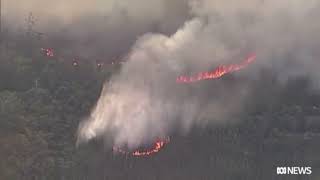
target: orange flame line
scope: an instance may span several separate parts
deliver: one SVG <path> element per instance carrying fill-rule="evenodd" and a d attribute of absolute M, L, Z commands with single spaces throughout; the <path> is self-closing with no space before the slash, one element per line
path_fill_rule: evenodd
<path fill-rule="evenodd" d="M 254 54 L 250 56 L 246 59 L 246 60 L 239 64 L 233 64 L 225 66 L 225 65 L 218 66 L 217 68 L 210 72 L 201 72 L 199 73 L 195 76 L 179 76 L 176 80 L 177 83 L 190 83 L 202 80 L 213 79 L 219 78 L 226 74 L 240 70 L 246 67 L 250 64 L 255 61 L 256 57 L 256 55 Z"/>
<path fill-rule="evenodd" d="M 113 147 L 113 151 L 116 152 L 127 155 L 138 156 L 149 156 L 158 152 L 168 143 L 170 142 L 170 138 L 168 137 L 166 138 L 161 140 L 157 140 L 154 144 L 154 147 L 152 149 L 143 151 L 137 150 L 136 150 L 133 152 L 128 152 L 122 149 L 117 147 Z"/>

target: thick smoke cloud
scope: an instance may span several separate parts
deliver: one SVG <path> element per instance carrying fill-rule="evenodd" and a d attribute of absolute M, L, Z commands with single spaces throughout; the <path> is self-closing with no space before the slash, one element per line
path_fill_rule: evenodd
<path fill-rule="evenodd" d="M 187 131 L 193 124 L 200 124 L 209 119 L 210 123 L 215 122 L 241 110 L 241 106 L 245 99 L 249 97 L 250 85 L 236 85 L 236 93 L 227 88 L 215 89 L 210 86 L 200 85 L 201 89 L 194 86 L 183 86 L 175 84 L 175 77 L 179 74 L 204 70 L 217 64 L 226 63 L 233 60 L 240 60 L 251 52 L 255 52 L 258 57 L 255 68 L 241 75 L 252 77 L 262 68 L 271 68 L 280 75 L 278 79 L 284 81 L 289 78 L 302 75 L 310 77 L 316 84 L 319 80 L 320 72 L 316 69 L 320 68 L 318 48 L 320 44 L 318 33 L 320 29 L 320 25 L 316 23 L 316 19 L 319 15 L 320 4 L 316 1 L 271 0 L 267 1 L 254 0 L 232 1 L 204 0 L 188 2 L 190 6 L 190 13 L 194 16 L 189 20 L 171 36 L 160 34 L 146 34 L 137 40 L 127 57 L 127 62 L 118 74 L 113 76 L 111 81 L 106 83 L 96 107 L 92 111 L 91 116 L 84 120 L 79 129 L 79 141 L 86 141 L 96 137 L 111 137 L 116 145 L 132 148 L 150 141 L 156 137 L 167 136 L 176 128 Z M 215 97 L 210 97 L 215 90 Z"/>
<path fill-rule="evenodd" d="M 212 88 L 208 87 L 203 89 L 176 84 L 175 78 L 180 74 L 188 70 L 199 70 L 204 68 L 206 63 L 208 65 L 217 63 L 214 59 L 208 58 L 204 55 L 206 54 L 211 57 L 215 54 L 209 49 L 214 49 L 220 58 L 227 56 L 220 48 L 218 44 L 213 43 L 201 44 L 205 39 L 199 36 L 206 27 L 201 18 L 195 18 L 185 23 L 183 27 L 170 37 L 160 34 L 147 34 L 140 38 L 133 47 L 127 58 L 127 62 L 122 68 L 119 74 L 115 75 L 110 82 L 106 83 L 101 96 L 97 104 L 90 117 L 80 125 L 79 140 L 88 140 L 98 136 L 112 136 L 117 146 L 127 146 L 132 149 L 137 146 L 151 141 L 158 137 L 165 137 L 177 128 L 185 132 L 193 125 L 202 122 L 195 122 L 203 119 L 214 118 L 218 120 L 228 114 L 236 112 L 239 108 L 239 104 L 234 101 L 241 102 L 246 95 L 246 90 L 242 87 L 238 87 L 237 91 L 242 92 L 236 94 L 208 100 Z M 214 89 L 215 93 L 221 95 L 218 89 Z M 222 93 L 225 89 L 219 89 Z M 222 108 L 227 105 L 228 109 Z M 199 62 L 194 60 L 199 58 Z"/>
<path fill-rule="evenodd" d="M 319 11 L 320 5 L 318 1 L 292 1 L 286 0 L 276 1 L 272 0 L 268 1 L 246 0 L 239 2 L 228 1 L 223 3 L 216 1 L 207 0 L 203 1 L 193 1 L 192 12 L 198 16 L 208 18 L 208 24 L 205 31 L 199 36 L 210 37 L 216 36 L 210 39 L 224 47 L 229 54 L 230 49 L 242 47 L 248 48 L 256 52 L 259 57 L 258 63 L 263 67 L 269 67 L 275 70 L 279 75 L 279 79 L 285 80 L 291 77 L 298 76 L 309 76 L 316 84 L 319 79 L 319 74 L 316 69 L 319 67 L 319 55 L 317 48 L 319 45 L 319 38 L 316 33 L 319 32 L 320 26 L 316 23 L 316 19 L 319 15 Z M 207 30 L 210 33 L 206 34 Z"/>
<path fill-rule="evenodd" d="M 94 56 L 111 58 L 118 55 L 125 55 L 127 63 L 105 84 L 100 97 L 90 116 L 81 123 L 79 129 L 79 142 L 87 141 L 93 138 L 102 137 L 110 140 L 118 146 L 128 146 L 132 148 L 151 141 L 155 138 L 168 135 L 177 130 L 185 132 L 194 125 L 214 124 L 229 119 L 234 113 L 241 112 L 243 103 L 250 97 L 250 84 L 237 83 L 233 86 L 222 81 L 191 85 L 178 85 L 174 82 L 177 75 L 207 70 L 216 65 L 243 60 L 249 53 L 256 52 L 257 60 L 253 66 L 246 70 L 235 75 L 253 79 L 263 67 L 273 69 L 279 80 L 284 82 L 288 79 L 300 76 L 308 76 L 314 83 L 315 87 L 319 87 L 320 83 L 319 36 L 320 24 L 316 23 L 319 16 L 320 3 L 315 0 L 306 1 L 298 0 L 270 0 L 266 1 L 256 0 L 227 1 L 209 0 L 132 0 L 118 1 L 114 0 L 102 1 L 81 1 L 77 0 L 61 1 L 36 0 L 26 1 L 9 0 L 3 2 L 3 18 L 6 27 L 22 27 L 27 14 L 31 11 L 37 20 L 36 25 L 37 30 L 45 33 L 50 43 L 54 39 L 61 49 L 62 42 L 65 50 L 86 57 Z"/>

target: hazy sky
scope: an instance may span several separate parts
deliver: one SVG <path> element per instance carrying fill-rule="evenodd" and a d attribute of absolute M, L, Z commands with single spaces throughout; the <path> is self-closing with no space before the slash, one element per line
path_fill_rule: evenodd
<path fill-rule="evenodd" d="M 3 0 L 3 11 L 4 15 L 9 16 L 18 16 L 19 18 L 26 15 L 30 12 L 32 12 L 36 15 L 55 16 L 60 17 L 65 20 L 69 20 L 76 16 L 86 13 L 104 13 L 110 11 L 110 10 L 114 3 L 114 1 L 106 0 L 107 1 L 97 0 L 89 0 L 91 1 L 83 0 L 26 0 Z"/>
<path fill-rule="evenodd" d="M 165 17 L 173 7 L 175 12 L 180 10 L 178 9 L 184 9 L 186 5 L 181 6 L 182 3 L 186 4 L 186 0 L 175 1 L 163 0 L 162 1 L 156 0 L 125 0 L 121 1 L 113 0 L 3 0 L 3 14 L 8 20 L 14 18 L 14 20 L 20 22 L 31 12 L 35 15 L 40 22 L 44 23 L 53 19 L 58 20 L 64 23 L 69 23 L 81 17 L 96 15 L 107 16 L 117 16 L 117 14 L 125 13 L 132 19 L 143 21 L 148 21 L 152 20 L 157 21 Z"/>
<path fill-rule="evenodd" d="M 36 21 L 34 30 L 45 34 L 45 38 L 51 39 L 47 46 L 59 47 L 63 49 L 68 49 L 68 53 L 72 53 L 77 56 L 86 57 L 102 57 L 106 60 L 126 54 L 139 36 L 149 32 L 161 32 L 167 34 L 174 33 L 189 17 L 189 9 L 187 0 L 124 0 L 120 1 L 114 0 L 44 0 L 3 0 L 3 28 L 9 28 L 11 33 L 12 29 L 22 31 L 26 28 L 25 20 L 31 11 Z M 62 43 L 60 41 L 68 41 L 68 44 Z"/>

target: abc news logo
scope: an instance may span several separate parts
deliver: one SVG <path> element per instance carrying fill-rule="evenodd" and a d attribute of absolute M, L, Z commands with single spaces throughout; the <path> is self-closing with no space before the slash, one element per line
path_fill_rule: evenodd
<path fill-rule="evenodd" d="M 311 175 L 312 173 L 312 168 L 310 167 L 277 167 L 277 174 L 280 175 Z"/>

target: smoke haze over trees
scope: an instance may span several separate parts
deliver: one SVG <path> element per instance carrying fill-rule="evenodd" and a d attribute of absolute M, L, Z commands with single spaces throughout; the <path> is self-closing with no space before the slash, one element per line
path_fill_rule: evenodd
<path fill-rule="evenodd" d="M 56 180 L 61 179 L 185 179 L 268 180 L 277 179 L 275 166 L 312 166 L 313 172 L 309 179 L 319 179 L 318 154 L 320 147 L 318 139 L 320 131 L 319 56 L 319 25 L 317 21 L 320 5 L 318 1 L 258 0 L 225 1 L 211 0 L 191 1 L 185 0 L 123 0 L 89 1 L 3 0 L 3 29 L 0 53 L 0 161 L 0 179 L 32 180 L 37 179 Z M 219 65 L 242 61 L 250 53 L 257 54 L 257 61 L 242 71 L 226 75 L 220 79 L 179 86 L 175 81 L 178 74 L 191 74 L 212 69 Z M 159 153 L 148 158 L 126 157 L 112 152 L 113 143 L 134 148 L 142 144 L 149 143 L 159 135 L 171 136 L 171 142 Z M 94 130 L 95 138 L 81 137 L 81 124 L 91 128 L 98 113 L 103 113 L 103 122 L 118 122 L 121 126 L 115 132 L 103 127 Z M 42 46 L 55 49 L 56 57 L 47 57 L 41 50 Z M 111 64 L 117 61 L 126 61 L 124 64 Z M 81 144 L 75 145 L 80 140 L 87 142 Z M 75 57 L 78 65 L 72 65 Z M 105 62 L 101 68 L 97 62 Z"/>

